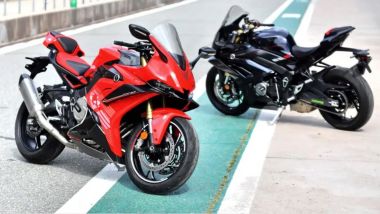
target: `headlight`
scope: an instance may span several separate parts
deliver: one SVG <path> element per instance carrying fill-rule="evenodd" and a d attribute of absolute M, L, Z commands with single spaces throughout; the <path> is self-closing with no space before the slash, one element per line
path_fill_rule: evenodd
<path fill-rule="evenodd" d="M 168 92 L 172 91 L 171 87 L 159 81 L 155 80 L 151 81 L 148 84 L 154 88 L 160 91 L 166 93 L 170 93 Z"/>

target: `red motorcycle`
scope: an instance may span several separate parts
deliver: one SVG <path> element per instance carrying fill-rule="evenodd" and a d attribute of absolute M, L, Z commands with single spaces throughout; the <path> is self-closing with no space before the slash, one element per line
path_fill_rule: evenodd
<path fill-rule="evenodd" d="M 85 55 L 74 39 L 56 32 L 49 32 L 43 43 L 50 51 L 48 57 L 27 58 L 34 62 L 25 66 L 31 74 L 22 74 L 18 83 L 24 101 L 18 112 L 15 128 L 15 136 L 18 150 L 30 162 L 44 164 L 53 160 L 67 147 L 76 149 L 91 156 L 114 163 L 120 170 L 126 168 L 132 181 L 145 192 L 161 194 L 175 190 L 185 183 L 195 169 L 199 152 L 198 139 L 194 129 L 189 122 L 190 118 L 185 112 L 198 107 L 197 103 L 192 100 L 192 92 L 196 86 L 191 69 L 197 60 L 190 65 L 181 46 L 175 26 L 168 24 L 161 24 L 151 32 L 140 26 L 130 24 L 129 29 L 132 35 L 141 41 L 131 44 L 117 40 L 112 47 L 101 48 L 91 67 L 81 57 Z M 46 85 L 36 88 L 32 79 L 38 74 L 45 71 L 48 64 L 52 64 L 62 79 L 62 84 Z M 200 57 L 205 57 L 209 54 L 205 52 L 200 52 Z"/>

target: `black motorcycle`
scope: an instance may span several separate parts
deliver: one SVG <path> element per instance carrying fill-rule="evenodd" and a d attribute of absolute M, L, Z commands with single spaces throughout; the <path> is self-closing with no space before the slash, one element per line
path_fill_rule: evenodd
<path fill-rule="evenodd" d="M 271 24 L 264 24 L 248 18 L 248 13 L 238 6 L 232 6 L 226 16 L 213 42 L 213 48 L 216 52 L 214 57 L 208 60 L 213 66 L 207 75 L 206 86 L 208 96 L 213 105 L 220 111 L 229 115 L 239 115 L 247 111 L 249 107 L 271 109 L 283 109 L 288 105 L 297 112 L 306 113 L 318 109 L 325 120 L 336 128 L 346 130 L 356 130 L 366 124 L 372 115 L 374 103 L 372 91 L 363 76 L 364 71 L 372 72 L 368 65 L 371 60 L 368 50 L 363 50 L 341 47 L 344 41 L 355 28 L 350 26 L 330 29 L 325 35 L 319 46 L 310 48 L 298 47 L 291 34 L 283 28 L 278 28 Z M 346 68 L 327 64 L 322 61 L 336 51 L 345 51 L 352 52 L 358 63 L 350 68 Z M 275 119 L 279 119 L 281 110 Z"/>

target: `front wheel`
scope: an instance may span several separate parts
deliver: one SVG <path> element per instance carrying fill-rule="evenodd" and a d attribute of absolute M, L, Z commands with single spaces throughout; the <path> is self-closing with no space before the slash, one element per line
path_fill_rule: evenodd
<path fill-rule="evenodd" d="M 325 75 L 324 80 L 329 83 L 342 86 L 346 89 L 332 89 L 328 92 L 331 98 L 339 100 L 342 104 L 343 108 L 334 109 L 335 112 L 340 114 L 339 115 L 330 113 L 325 111 L 319 111 L 323 117 L 329 124 L 338 129 L 353 131 L 358 129 L 365 125 L 368 122 L 372 115 L 374 106 L 374 101 L 372 92 L 370 87 L 365 79 L 360 75 L 355 75 L 350 72 L 343 70 L 335 70 L 332 72 L 330 72 Z"/>
<path fill-rule="evenodd" d="M 212 67 L 207 75 L 206 82 L 206 91 L 209 98 L 214 107 L 224 114 L 237 116 L 242 114 L 246 112 L 249 108 L 249 106 L 244 98 L 243 91 L 241 90 L 233 77 L 224 72 L 220 71 L 216 68 Z"/>
<path fill-rule="evenodd" d="M 186 182 L 194 171 L 198 159 L 199 149 L 199 144 L 197 136 L 193 127 L 188 121 L 182 118 L 174 118 L 169 125 L 164 138 L 160 145 L 156 146 L 155 152 L 151 152 L 148 148 L 148 140 L 147 136 L 148 130 L 147 126 L 142 124 L 137 125 L 127 142 L 126 161 L 127 171 L 133 183 L 145 192 L 155 194 L 165 194 L 176 190 Z"/>

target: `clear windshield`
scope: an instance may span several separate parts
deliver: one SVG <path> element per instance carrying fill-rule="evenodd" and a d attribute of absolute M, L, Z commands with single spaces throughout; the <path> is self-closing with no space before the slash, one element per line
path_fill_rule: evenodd
<path fill-rule="evenodd" d="M 223 21 L 222 26 L 226 26 L 230 25 L 237 20 L 244 16 L 247 16 L 249 13 L 244 10 L 240 7 L 236 5 L 233 5 L 229 10 L 224 20 Z"/>
<path fill-rule="evenodd" d="M 180 67 L 184 70 L 186 69 L 184 53 L 176 28 L 173 25 L 169 23 L 164 23 L 166 24 L 161 24 L 154 28 L 151 34 L 160 42 L 176 61 Z"/>

